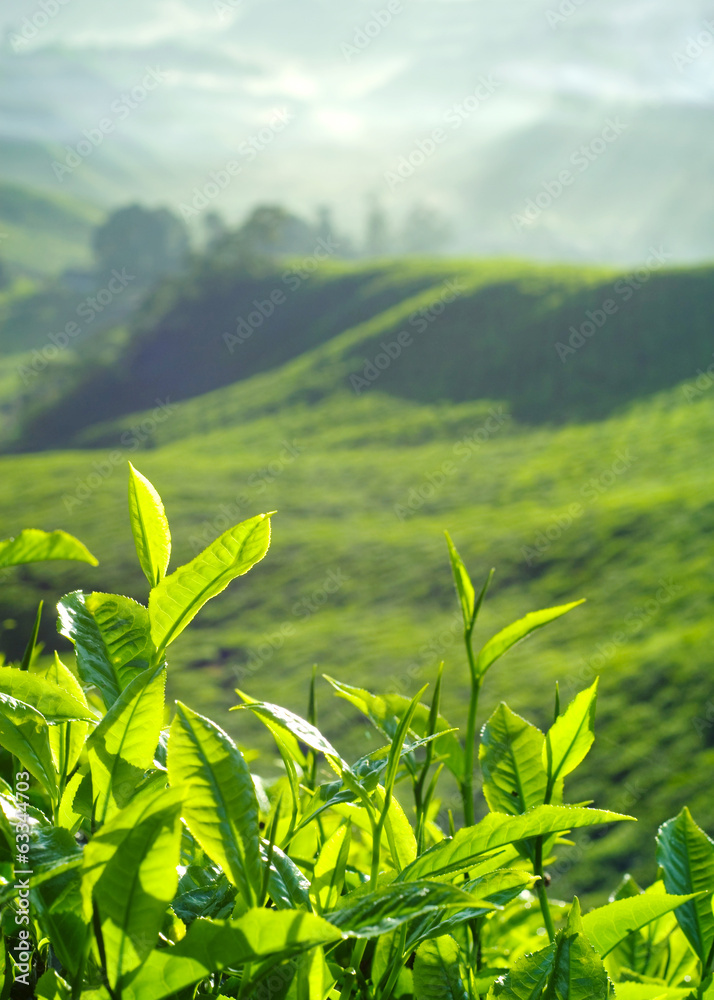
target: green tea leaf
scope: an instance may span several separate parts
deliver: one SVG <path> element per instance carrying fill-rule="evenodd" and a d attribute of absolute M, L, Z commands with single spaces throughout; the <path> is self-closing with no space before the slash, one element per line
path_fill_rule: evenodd
<path fill-rule="evenodd" d="M 226 531 L 191 561 L 161 580 L 151 592 L 149 606 L 152 639 L 159 649 L 163 649 L 176 639 L 207 601 L 223 591 L 231 581 L 246 573 L 266 555 L 270 542 L 270 514 L 261 514 Z"/>
<path fill-rule="evenodd" d="M 171 905 L 173 910 L 187 925 L 200 917 L 205 917 L 223 919 L 231 916 L 235 903 L 236 891 L 223 872 L 208 865 L 201 867 L 196 864 L 187 867 L 180 879 L 177 893 Z"/>
<path fill-rule="evenodd" d="M 348 937 L 368 938 L 390 932 L 400 925 L 416 916 L 459 908 L 475 907 L 483 902 L 453 885 L 426 881 L 414 881 L 407 883 L 395 882 L 373 892 L 358 891 L 341 898 L 339 908 L 324 916 Z"/>
<path fill-rule="evenodd" d="M 617 982 L 615 986 L 617 1000 L 692 1000 L 695 995 L 690 988 L 680 988 L 654 983 L 624 982 Z M 705 993 L 702 1000 L 709 1000 Z"/>
<path fill-rule="evenodd" d="M 536 836 L 544 836 L 576 828 L 634 819 L 628 816 L 607 811 L 573 806 L 540 805 L 521 815 L 513 816 L 501 813 L 490 813 L 476 825 L 459 830 L 453 838 L 449 838 L 429 849 L 399 874 L 398 880 L 431 878 L 468 869 L 482 855 L 514 843 Z"/>
<path fill-rule="evenodd" d="M 532 887 L 535 877 L 524 869 L 496 869 L 461 885 L 463 889 L 484 900 L 497 906 L 503 906 L 515 898 L 525 889 Z"/>
<path fill-rule="evenodd" d="M 277 846 L 273 844 L 268 882 L 268 894 L 278 908 L 287 909 L 310 909 L 310 899 L 309 894 L 310 884 L 295 863 Z M 267 851 L 261 843 L 261 858 L 267 864 Z"/>
<path fill-rule="evenodd" d="M 131 526 L 137 553 L 141 567 L 151 587 L 155 587 L 165 575 L 169 563 L 171 551 L 171 536 L 163 504 L 158 493 L 150 482 L 129 463 L 129 507 Z"/>
<path fill-rule="evenodd" d="M 344 882 L 345 872 L 351 840 L 351 828 L 348 822 L 339 826 L 323 845 L 315 863 L 312 882 L 310 888 L 310 898 L 316 911 L 320 913 L 334 908 L 341 893 Z"/>
<path fill-rule="evenodd" d="M 555 946 L 552 944 L 538 952 L 526 955 L 517 961 L 505 977 L 495 982 L 489 997 L 498 998 L 505 1000 L 541 1000 L 546 985 L 553 969 Z"/>
<path fill-rule="evenodd" d="M 513 814 L 523 813 L 533 806 L 543 804 L 545 798 L 547 779 L 546 773 L 541 763 L 541 752 L 544 742 L 543 733 L 525 720 L 511 711 L 505 703 L 501 703 L 483 728 L 479 753 L 479 759 L 484 780 L 483 789 L 490 810 Z"/>
<path fill-rule="evenodd" d="M 423 919 L 416 918 L 410 925 L 405 951 L 411 951 L 423 941 L 454 932 L 459 925 L 488 913 L 494 906 L 500 907 L 516 898 L 523 889 L 532 887 L 535 877 L 523 870 L 506 870 L 494 871 L 459 885 L 463 891 L 468 892 L 481 903 L 458 911 L 448 911 L 444 914 L 432 914 Z"/>
<path fill-rule="evenodd" d="M 584 934 L 580 911 L 579 901 L 576 896 L 571 907 L 567 925 L 556 937 L 552 971 L 546 996 L 555 1000 L 607 1000 L 614 996 L 608 976 L 601 960 Z"/>
<path fill-rule="evenodd" d="M 300 742 L 321 753 L 329 760 L 333 761 L 339 768 L 349 771 L 348 765 L 344 762 L 337 751 L 318 729 L 299 716 L 280 706 L 271 703 L 252 701 L 238 708 L 250 710 L 263 721 L 274 725 L 288 733 Z"/>
<path fill-rule="evenodd" d="M 419 703 L 419 699 L 426 689 L 426 685 L 421 691 L 417 693 L 411 701 L 400 720 L 394 737 L 388 751 L 388 759 L 384 777 L 385 803 L 388 803 L 391 799 L 402 754 L 403 745 L 407 735 L 412 718 Z"/>
<path fill-rule="evenodd" d="M 582 919 L 584 932 L 601 957 L 605 958 L 628 934 L 639 929 L 694 898 L 696 894 L 674 895 L 641 893 L 637 895 L 614 901 L 595 909 L 584 915 Z"/>
<path fill-rule="evenodd" d="M 58 818 L 58 825 L 65 828 L 73 833 L 78 829 L 84 819 L 91 818 L 92 810 L 92 798 L 91 776 L 88 770 L 79 769 L 69 780 L 61 797 Z"/>
<path fill-rule="evenodd" d="M 491 638 L 480 651 L 477 659 L 476 668 L 478 675 L 483 676 L 494 662 L 536 630 L 541 628 L 582 604 L 582 600 L 561 606 L 530 613 L 523 618 L 508 626 Z"/>
<path fill-rule="evenodd" d="M 119 696 L 87 741 L 87 750 L 92 779 L 96 822 L 101 824 L 128 803 L 147 770 L 151 767 L 163 722 L 166 670 L 164 666 L 153 670 L 149 669 L 134 678 Z"/>
<path fill-rule="evenodd" d="M 383 835 L 386 839 L 394 866 L 399 872 L 416 859 L 417 853 L 417 844 L 413 829 L 404 811 L 397 798 L 391 797 L 385 823 Z M 374 801 L 380 811 L 384 810 L 385 798 L 385 792 L 381 785 L 374 792 Z"/>
<path fill-rule="evenodd" d="M 0 746 L 18 758 L 23 767 L 41 783 L 53 800 L 57 798 L 58 790 L 58 781 L 52 758 L 47 722 L 41 714 L 31 706 L 4 693 L 0 693 Z"/>
<path fill-rule="evenodd" d="M 72 835 L 66 829 L 48 827 L 36 830 L 31 845 L 32 872 L 30 900 L 34 916 L 51 942 L 55 955 L 70 974 L 75 975 L 79 967 L 87 938 L 88 928 L 82 912 L 81 883 L 82 852 Z"/>
<path fill-rule="evenodd" d="M 95 717 L 84 704 L 50 680 L 37 674 L 10 667 L 0 667 L 0 693 L 8 695 L 33 707 L 42 715 L 47 723 L 61 723 L 74 720 L 95 721 Z"/>
<path fill-rule="evenodd" d="M 285 1000 L 325 1000 L 330 994 L 335 981 L 325 960 L 323 946 L 318 946 L 302 955 L 296 962 L 297 966 L 296 975 L 291 988 Z"/>
<path fill-rule="evenodd" d="M 43 561 L 54 561 L 63 560 L 84 562 L 94 566 L 98 565 L 98 561 L 80 541 L 62 530 L 48 532 L 37 529 L 25 529 L 16 537 L 0 541 L 0 568 Z"/>
<path fill-rule="evenodd" d="M 44 602 L 40 600 L 37 610 L 31 634 L 24 651 L 20 665 L 20 669 L 27 672 L 35 662 L 41 648 L 38 644 L 38 639 Z"/>
<path fill-rule="evenodd" d="M 35 990 L 35 995 L 38 1000 L 71 1000 L 71 989 L 68 983 L 65 982 L 54 969 L 49 969 L 38 979 Z"/>
<path fill-rule="evenodd" d="M 206 852 L 223 870 L 240 892 L 247 905 L 252 906 L 258 898 L 262 887 L 262 863 L 260 857 L 259 814 L 254 785 L 247 765 L 241 753 L 227 734 L 208 719 L 192 711 L 179 702 L 171 728 L 168 746 L 168 773 L 170 786 L 181 790 L 184 796 L 183 818 L 191 833 Z"/>
<path fill-rule="evenodd" d="M 307 766 L 307 759 L 298 740 L 286 727 L 283 720 L 278 724 L 263 713 L 259 715 L 260 720 L 272 734 L 281 751 L 285 753 L 304 770 Z M 259 699 L 252 698 L 240 689 L 234 689 L 245 704 L 241 706 L 234 706 L 229 710 L 236 711 L 251 705 L 262 704 Z"/>
<path fill-rule="evenodd" d="M 380 776 L 386 769 L 392 745 L 379 748 L 362 757 L 351 766 L 351 771 L 367 791 L 373 791 L 379 781 Z M 442 738 L 439 734 L 435 735 L 403 744 L 399 753 L 400 760 L 405 756 Z"/>
<path fill-rule="evenodd" d="M 548 732 L 542 752 L 542 766 L 548 771 L 549 788 L 553 787 L 557 781 L 570 773 L 580 764 L 587 754 L 594 740 L 594 720 L 598 681 L 596 680 L 593 685 L 576 696 L 563 714 L 558 717 Z"/>
<path fill-rule="evenodd" d="M 413 970 L 413 976 L 415 1000 L 468 1000 L 468 994 L 461 979 L 459 964 L 459 948 L 455 940 L 447 934 L 421 944 L 417 950 Z"/>
<path fill-rule="evenodd" d="M 78 591 L 64 597 L 58 604 L 58 630 L 75 644 L 78 671 L 84 685 L 94 685 L 99 689 L 107 709 L 115 702 L 121 692 L 135 676 L 148 668 L 153 655 L 147 608 L 123 596 L 98 593 L 87 595 Z"/>
<path fill-rule="evenodd" d="M 342 936 L 337 928 L 319 916 L 304 911 L 253 909 L 236 919 L 229 921 L 213 921 L 198 919 L 190 926 L 184 939 L 176 945 L 154 951 L 140 969 L 126 977 L 122 985 L 122 1000 L 162 1000 L 200 981 L 212 972 L 261 961 L 263 968 L 269 961 L 282 962 L 320 945 L 329 945 L 340 940 Z"/>
<path fill-rule="evenodd" d="M 77 763 L 84 747 L 88 729 L 87 722 L 68 722 L 63 724 L 50 726 L 49 733 L 50 744 L 55 765 L 59 774 L 69 775 Z M 39 676 L 57 686 L 70 696 L 95 718 L 89 709 L 85 694 L 76 678 L 55 652 L 53 660 L 47 668 Z"/>
<path fill-rule="evenodd" d="M 462 612 L 463 621 L 465 630 L 469 630 L 473 624 L 475 608 L 475 592 L 472 582 L 464 564 L 447 531 L 446 536 L 453 577 Z"/>
<path fill-rule="evenodd" d="M 85 848 L 83 893 L 86 899 L 90 893 L 101 923 L 109 984 L 114 989 L 122 976 L 141 965 L 156 945 L 167 907 L 173 898 L 178 884 L 177 866 L 180 858 L 181 823 L 181 797 L 180 792 L 162 789 L 157 792 L 140 797 L 106 823 Z"/>
<path fill-rule="evenodd" d="M 401 695 L 391 695 L 377 696 L 364 689 L 355 687 L 336 680 L 326 675 L 322 675 L 332 686 L 338 696 L 343 698 L 358 708 L 385 737 L 390 741 L 394 738 L 400 719 L 409 706 L 411 700 Z M 436 730 L 444 735 L 439 737 L 435 749 L 455 776 L 460 779 L 463 772 L 464 751 L 450 725 L 443 716 L 438 715 Z M 430 707 L 420 703 L 416 708 L 411 723 L 411 729 L 418 736 L 422 738 L 426 737 L 429 723 Z"/>
<path fill-rule="evenodd" d="M 714 941 L 714 918 L 711 895 L 714 888 L 714 843 L 694 821 L 686 806 L 677 817 L 664 823 L 658 831 L 656 857 L 664 872 L 664 884 L 669 894 L 686 894 L 703 892 L 707 895 L 689 901 L 677 909 L 676 916 L 680 926 L 700 960 L 706 963 Z"/>

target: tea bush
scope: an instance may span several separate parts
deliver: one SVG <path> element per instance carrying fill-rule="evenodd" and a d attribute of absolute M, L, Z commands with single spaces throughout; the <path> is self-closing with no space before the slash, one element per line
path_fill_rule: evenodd
<path fill-rule="evenodd" d="M 427 702 L 425 686 L 412 697 L 377 694 L 327 677 L 327 683 L 374 727 L 380 747 L 350 764 L 317 728 L 315 676 L 310 683 L 306 718 L 238 691 L 237 708 L 267 726 L 285 767 L 277 780 L 267 780 L 221 728 L 178 701 L 171 711 L 165 704 L 167 650 L 207 602 L 266 556 L 272 514 L 260 514 L 225 532 L 191 561 L 168 574 L 172 540 L 161 499 L 150 482 L 130 466 L 129 511 L 137 554 L 150 588 L 147 606 L 118 595 L 75 591 L 58 604 L 58 630 L 75 645 L 73 663 L 40 657 L 37 637 L 42 607 L 21 662 L 0 667 L 0 968 L 4 976 L 0 999 L 34 997 L 59 1000 L 150 1000 L 224 997 L 272 1000 L 496 998 L 567 1000 L 714 997 L 714 844 L 685 810 L 662 825 L 656 841 L 657 881 L 644 890 L 626 876 L 607 904 L 583 914 L 577 897 L 568 903 L 550 898 L 548 870 L 571 844 L 567 835 L 574 829 L 631 821 L 632 817 L 565 800 L 565 781 L 593 746 L 597 681 L 563 706 L 556 687 L 553 722 L 546 734 L 500 703 L 482 728 L 476 758 L 479 697 L 488 670 L 515 644 L 575 608 L 579 602 L 528 614 L 475 649 L 472 635 L 491 577 L 478 592 L 448 535 L 449 552 L 463 623 L 471 689 L 464 742 L 440 712 L 441 667 Z M 0 568 L 62 558 L 97 563 L 85 547 L 69 534 L 30 529 L 0 544 Z M 458 804 L 442 798 L 447 772 L 458 789 Z M 487 813 L 476 822 L 476 773 Z"/>

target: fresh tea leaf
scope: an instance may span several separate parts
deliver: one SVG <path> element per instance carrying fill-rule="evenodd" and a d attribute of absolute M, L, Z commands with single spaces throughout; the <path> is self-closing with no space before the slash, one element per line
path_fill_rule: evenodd
<path fill-rule="evenodd" d="M 0 541 L 0 568 L 43 561 L 54 561 L 63 560 L 84 562 L 94 566 L 98 565 L 98 561 L 79 540 L 61 530 L 48 532 L 37 529 L 25 529 L 16 537 Z"/>
<path fill-rule="evenodd" d="M 18 668 L 0 667 L 0 693 L 8 695 L 33 707 L 44 717 L 47 723 L 61 723 L 74 720 L 87 721 L 95 721 L 95 717 L 83 703 L 51 680 L 34 673 L 29 673 Z"/>
<path fill-rule="evenodd" d="M 407 883 L 395 882 L 374 892 L 356 892 L 354 902 L 349 895 L 342 897 L 339 908 L 324 917 L 340 929 L 344 935 L 349 937 L 368 938 L 390 932 L 408 920 L 428 913 L 475 906 L 481 902 L 473 896 L 454 886 L 431 881 L 414 881 Z"/>
<path fill-rule="evenodd" d="M 596 680 L 593 685 L 576 696 L 563 714 L 559 715 L 547 734 L 542 753 L 542 765 L 548 771 L 549 788 L 553 788 L 556 782 L 571 773 L 582 761 L 589 751 L 594 739 L 594 720 L 598 681 Z"/>
<path fill-rule="evenodd" d="M 19 759 L 21 766 L 35 777 L 47 791 L 52 799 L 56 799 L 58 791 L 58 780 L 53 761 L 49 739 L 48 725 L 41 713 L 31 706 L 6 694 L 0 693 L 0 746 Z"/>
<path fill-rule="evenodd" d="M 171 554 L 171 535 L 163 504 L 158 493 L 150 482 L 129 463 L 129 507 L 131 526 L 137 553 L 141 567 L 151 587 L 155 587 L 166 574 Z"/>
<path fill-rule="evenodd" d="M 610 902 L 587 913 L 582 917 L 584 932 L 602 958 L 606 957 L 614 948 L 632 932 L 638 930 L 667 913 L 695 898 L 696 894 L 676 895 L 641 893 L 637 895 Z"/>
<path fill-rule="evenodd" d="M 459 948 L 455 940 L 447 934 L 423 943 L 417 948 L 413 971 L 415 1000 L 468 1000 L 468 994 L 461 979 L 459 961 Z"/>
<path fill-rule="evenodd" d="M 92 779 L 96 822 L 102 824 L 118 809 L 123 808 L 130 800 L 146 771 L 151 767 L 163 722 L 166 670 L 163 666 L 153 670 L 149 669 L 135 677 L 119 696 L 87 741 L 87 750 Z"/>
<path fill-rule="evenodd" d="M 108 710 L 134 677 L 149 667 L 153 654 L 147 609 L 131 599 L 117 595 L 94 593 L 87 595 L 78 591 L 64 597 L 58 604 L 58 630 L 74 643 L 76 651 L 78 672 L 83 683 L 99 689 Z"/>
<path fill-rule="evenodd" d="M 191 561 L 164 578 L 151 591 L 149 605 L 152 638 L 158 648 L 163 649 L 176 639 L 207 601 L 219 594 L 236 578 L 246 573 L 266 555 L 270 542 L 270 515 L 262 514 L 237 525 L 225 532 Z"/>
<path fill-rule="evenodd" d="M 177 866 L 179 862 L 181 833 L 181 793 L 161 788 L 158 792 L 137 798 L 125 809 L 116 813 L 92 839 L 84 850 L 83 889 L 87 911 L 91 912 L 90 895 L 100 920 L 110 987 L 115 988 L 122 976 L 140 966 L 156 945 L 167 907 L 173 898 L 178 884 Z"/>
<path fill-rule="evenodd" d="M 714 918 L 711 894 L 714 889 L 714 843 L 694 821 L 686 806 L 677 817 L 664 823 L 658 831 L 656 858 L 664 873 L 664 884 L 669 894 L 705 893 L 705 895 L 689 901 L 677 909 L 676 916 L 680 926 L 700 960 L 705 963 L 714 944 Z"/>
<path fill-rule="evenodd" d="M 122 987 L 122 1000 L 161 1000 L 197 983 L 214 971 L 260 962 L 262 968 L 271 962 L 282 962 L 320 945 L 331 945 L 343 937 L 337 928 L 319 916 L 304 911 L 253 909 L 236 919 L 229 921 L 196 920 L 189 928 L 185 938 L 174 946 L 155 950 L 137 972 L 126 977 Z"/>
<path fill-rule="evenodd" d="M 490 810 L 513 814 L 525 813 L 529 808 L 544 803 L 547 781 L 547 777 L 541 761 L 541 753 L 544 743 L 543 733 L 524 719 L 512 712 L 505 703 L 501 703 L 483 728 L 479 753 L 479 760 L 484 781 L 483 791 Z"/>
<path fill-rule="evenodd" d="M 580 600 L 565 605 L 530 613 L 523 618 L 508 626 L 491 638 L 483 647 L 479 653 L 476 664 L 476 671 L 479 676 L 483 676 L 492 665 L 497 660 L 515 645 L 523 640 L 536 630 L 541 628 L 572 610 L 584 602 Z"/>
<path fill-rule="evenodd" d="M 468 869 L 482 855 L 514 843 L 536 836 L 544 836 L 576 828 L 634 819 L 628 816 L 607 811 L 573 806 L 540 805 L 521 815 L 513 816 L 495 812 L 489 814 L 475 826 L 462 828 L 453 837 L 442 842 L 429 849 L 399 874 L 398 880 L 431 878 Z"/>
<path fill-rule="evenodd" d="M 262 887 L 262 864 L 260 856 L 259 813 L 255 790 L 248 766 L 239 750 L 227 734 L 212 722 L 179 702 L 171 728 L 168 746 L 168 773 L 170 786 L 181 791 L 184 797 L 183 818 L 189 830 L 208 855 L 217 863 L 240 892 L 247 905 L 252 906 L 258 898 Z"/>

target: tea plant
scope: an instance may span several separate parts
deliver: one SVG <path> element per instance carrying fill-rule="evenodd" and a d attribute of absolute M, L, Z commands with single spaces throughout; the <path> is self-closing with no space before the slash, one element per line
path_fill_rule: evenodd
<path fill-rule="evenodd" d="M 146 606 L 117 594 L 73 592 L 59 601 L 58 628 L 75 646 L 72 663 L 38 656 L 40 610 L 22 662 L 0 667 L 0 744 L 5 778 L 0 780 L 0 998 L 37 997 L 58 1000 L 150 1000 L 225 997 L 270 1000 L 497 998 L 505 1000 L 712 997 L 714 845 L 686 810 L 662 826 L 657 839 L 658 880 L 644 891 L 626 877 L 608 904 L 583 914 L 577 897 L 569 904 L 549 898 L 547 869 L 569 845 L 569 831 L 632 819 L 588 804 L 564 804 L 565 781 L 592 748 L 597 682 L 561 707 L 557 691 L 553 723 L 545 734 L 500 703 L 483 727 L 477 753 L 481 794 L 476 801 L 476 733 L 481 689 L 488 671 L 514 644 L 575 608 L 578 602 L 529 614 L 475 649 L 472 640 L 490 576 L 478 594 L 450 538 L 449 551 L 463 622 L 471 689 L 464 744 L 440 711 L 443 670 L 437 670 L 432 696 L 379 695 L 328 677 L 334 692 L 370 720 L 380 746 L 350 764 L 317 728 L 315 677 L 310 686 L 307 719 L 241 691 L 236 709 L 255 716 L 272 734 L 285 769 L 273 782 L 252 773 L 242 752 L 223 730 L 179 701 L 170 712 L 164 704 L 168 649 L 206 603 L 263 558 L 269 546 L 271 514 L 261 514 L 226 531 L 192 561 L 168 574 L 172 539 L 161 499 L 151 484 L 130 466 L 129 510 L 137 554 L 150 588 Z M 48 559 L 96 561 L 79 541 L 64 533 L 29 530 L 0 544 L 0 567 Z M 447 772 L 458 789 L 464 825 L 457 828 L 442 791 Z"/>

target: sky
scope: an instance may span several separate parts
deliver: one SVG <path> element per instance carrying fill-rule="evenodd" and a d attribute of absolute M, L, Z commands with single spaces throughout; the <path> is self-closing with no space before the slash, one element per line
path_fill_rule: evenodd
<path fill-rule="evenodd" d="M 241 166 L 212 206 L 232 219 L 259 201 L 281 202 L 306 215 L 329 203 L 344 226 L 357 233 L 370 200 L 378 200 L 396 224 L 415 203 L 425 205 L 448 221 L 452 231 L 451 250 L 599 259 L 644 257 L 653 239 L 666 237 L 680 260 L 711 254 L 701 211 L 712 203 L 706 179 L 714 152 L 709 138 L 714 78 L 714 6 L 696 0 L 505 0 L 147 0 L 3 0 L 0 21 L 6 44 L 0 56 L 0 176 L 113 203 L 137 197 L 181 210 L 234 160 Z M 104 119 L 114 126 L 97 149 L 69 173 L 57 178 L 57 153 L 75 146 Z M 620 133 L 599 152 L 608 123 L 619 122 Z M 681 202 L 695 192 L 700 204 L 684 211 Z M 582 170 L 572 161 L 584 147 L 588 166 Z M 156 86 L 140 95 L 150 69 Z M 2 142 L 16 144 L 3 163 Z M 555 197 L 562 172 L 572 175 Z"/>

